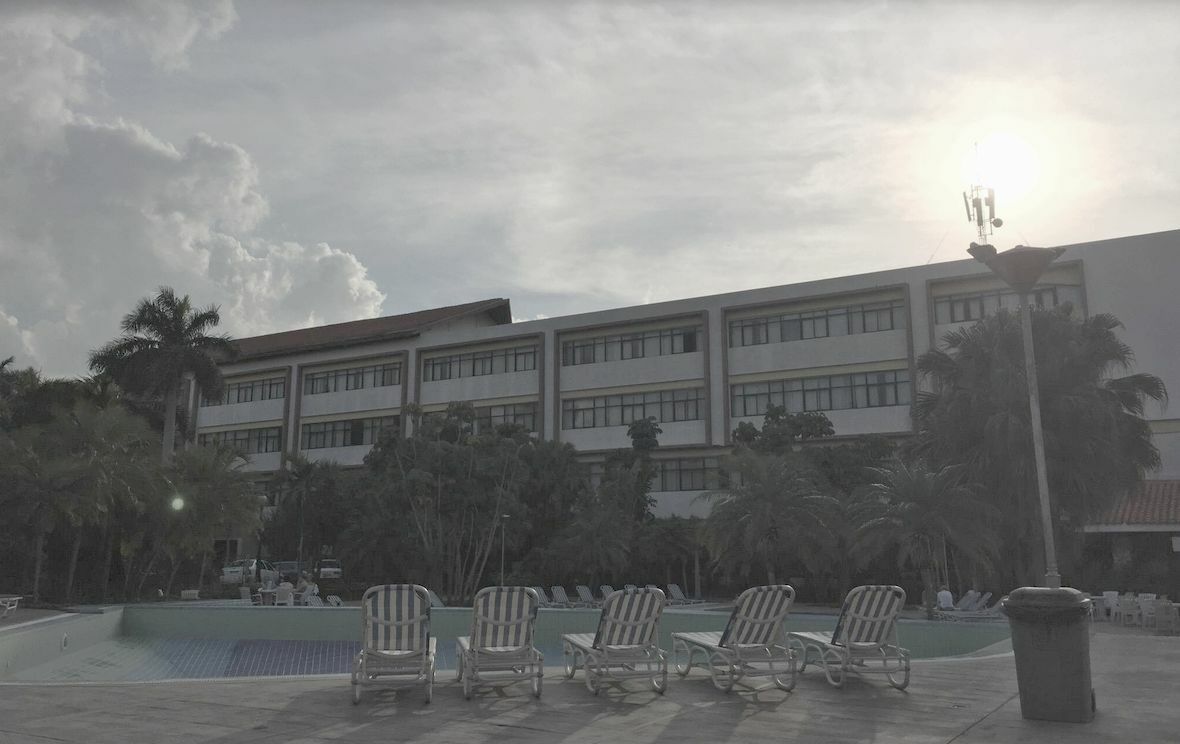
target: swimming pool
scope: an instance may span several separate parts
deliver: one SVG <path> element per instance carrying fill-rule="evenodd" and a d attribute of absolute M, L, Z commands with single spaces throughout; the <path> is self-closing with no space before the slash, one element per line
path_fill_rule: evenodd
<path fill-rule="evenodd" d="M 7 629 L 0 636 L 0 680 L 15 682 L 119 682 L 347 673 L 359 645 L 360 608 L 257 607 L 241 605 L 174 605 L 160 604 L 107 608 L 92 614 L 71 615 Z M 903 620 L 899 624 L 899 640 L 917 659 L 968 655 L 1009 639 L 1007 623 L 955 623 Z M 563 633 L 594 631 L 598 617 L 597 610 L 543 610 L 539 613 L 535 641 L 550 666 L 562 664 L 560 637 Z M 454 637 L 469 632 L 470 608 L 438 608 L 432 612 L 432 633 L 438 640 L 439 669 L 454 669 Z M 671 649 L 671 632 L 724 629 L 727 613 L 680 609 L 667 611 L 661 624 L 661 646 Z M 788 618 L 788 630 L 831 630 L 835 624 L 835 615 L 795 613 Z"/>

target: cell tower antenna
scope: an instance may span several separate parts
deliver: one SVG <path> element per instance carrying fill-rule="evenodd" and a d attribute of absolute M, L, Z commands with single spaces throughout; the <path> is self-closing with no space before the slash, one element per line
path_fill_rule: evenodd
<path fill-rule="evenodd" d="M 979 183 L 972 184 L 967 191 L 963 192 L 963 199 L 968 221 L 975 224 L 980 243 L 989 244 L 988 238 L 993 234 L 993 228 L 1000 228 L 1003 224 L 1002 219 L 996 217 L 995 190 L 982 184 L 982 178 L 980 172 L 978 141 L 975 145 L 976 165 L 976 178 Z"/>

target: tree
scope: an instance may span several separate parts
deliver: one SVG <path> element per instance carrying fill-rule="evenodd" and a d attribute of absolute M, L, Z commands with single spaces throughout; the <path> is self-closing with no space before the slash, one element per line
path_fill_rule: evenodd
<path fill-rule="evenodd" d="M 215 394 L 222 389 L 223 382 L 216 358 L 231 358 L 235 351 L 227 335 L 210 335 L 206 332 L 221 322 L 217 306 L 194 310 L 188 295 L 178 298 L 170 287 L 162 287 L 154 298 L 143 298 L 120 324 L 124 335 L 90 354 L 91 371 L 109 374 L 123 387 L 131 392 L 161 395 L 164 401 L 164 422 L 161 460 L 164 464 L 170 461 L 175 444 L 176 418 L 180 387 L 185 376 L 191 374 L 200 390 L 206 394 Z"/>
<path fill-rule="evenodd" d="M 945 335 L 945 350 L 933 350 L 919 357 L 916 366 L 933 390 L 920 393 L 913 410 L 919 431 L 908 451 L 933 465 L 963 464 L 965 481 L 980 484 L 986 497 L 1005 514 L 1004 570 L 1014 583 L 1033 583 L 1044 569 L 1023 350 L 1019 315 L 1003 310 L 971 326 Z M 1085 319 L 1074 318 L 1069 304 L 1050 310 L 1033 311 L 1033 325 L 1048 476 L 1054 521 L 1063 528 L 1059 537 L 1071 538 L 1090 514 L 1109 505 L 1119 494 L 1137 486 L 1145 472 L 1161 462 L 1143 413 L 1146 400 L 1165 401 L 1167 393 L 1161 380 L 1149 374 L 1113 375 L 1130 370 L 1133 353 L 1115 334 L 1121 323 L 1111 315 L 1101 314 Z"/>
<path fill-rule="evenodd" d="M 927 600 L 933 602 L 936 582 L 948 582 L 946 555 L 949 546 L 968 559 L 988 566 L 995 560 L 999 539 L 995 528 L 999 515 L 997 510 L 978 497 L 978 487 L 963 482 L 964 468 L 960 466 L 929 467 L 922 461 L 908 462 L 895 460 L 884 467 L 871 469 L 875 479 L 865 489 L 867 499 L 863 504 L 863 518 L 854 548 L 867 557 L 876 557 L 896 547 L 898 569 L 917 569 L 921 574 Z"/>
<path fill-rule="evenodd" d="M 828 536 L 823 515 L 835 505 L 833 499 L 822 491 L 819 474 L 811 463 L 797 454 L 764 454 L 740 446 L 726 461 L 725 470 L 739 476 L 730 482 L 728 490 L 711 495 L 717 499 L 705 524 L 706 545 L 716 564 L 729 574 L 747 578 L 756 567 L 765 570 L 768 582 L 774 584 L 784 577 L 783 571 L 796 559 L 815 569 Z"/>

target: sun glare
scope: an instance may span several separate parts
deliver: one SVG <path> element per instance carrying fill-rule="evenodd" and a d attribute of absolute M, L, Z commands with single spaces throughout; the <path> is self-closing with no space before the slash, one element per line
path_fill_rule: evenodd
<path fill-rule="evenodd" d="M 1035 187 L 1039 176 L 1040 166 L 1035 150 L 1023 139 L 1005 132 L 994 132 L 985 137 L 965 156 L 963 166 L 964 182 L 979 184 L 995 189 L 1005 201 L 1019 201 L 1028 197 Z"/>

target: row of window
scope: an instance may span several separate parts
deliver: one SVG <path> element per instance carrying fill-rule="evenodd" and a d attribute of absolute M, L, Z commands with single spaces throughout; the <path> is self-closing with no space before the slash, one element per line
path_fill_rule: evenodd
<path fill-rule="evenodd" d="M 992 291 L 949 295 L 935 298 L 934 303 L 936 324 L 978 321 L 1002 308 L 1016 311 L 1019 306 L 1018 294 L 1010 290 L 990 290 Z M 1039 308 L 1054 307 L 1065 302 L 1070 302 L 1079 308 L 1081 303 L 1081 288 L 1077 286 L 1063 285 L 1048 285 L 1034 288 L 1029 297 Z"/>
<path fill-rule="evenodd" d="M 423 381 L 427 382 L 514 372 L 536 370 L 536 345 L 451 355 L 426 359 L 423 364 Z"/>
<path fill-rule="evenodd" d="M 652 484 L 652 491 L 690 491 L 713 490 L 721 487 L 722 474 L 716 458 L 707 458 L 703 457 L 660 460 L 652 462 L 660 469 Z"/>
<path fill-rule="evenodd" d="M 568 399 L 562 401 L 562 429 L 577 429 L 628 425 L 634 421 L 652 417 L 658 422 L 669 422 L 699 420 L 701 416 L 703 388 L 682 389 Z"/>
<path fill-rule="evenodd" d="M 474 426 L 474 433 L 494 432 L 497 427 L 507 424 L 514 424 L 522 426 L 526 432 L 537 432 L 536 409 L 536 403 L 517 403 L 519 404 L 496 405 L 475 408 L 476 415 Z"/>
<path fill-rule="evenodd" d="M 281 448 L 282 433 L 280 427 L 268 427 L 198 434 L 198 444 L 203 446 L 221 443 L 233 447 L 243 454 L 254 454 L 279 452 Z"/>
<path fill-rule="evenodd" d="M 729 323 L 729 347 L 738 347 L 901 329 L 906 328 L 906 311 L 902 299 L 892 301 L 734 320 Z"/>
<path fill-rule="evenodd" d="M 562 345 L 562 366 L 569 366 L 693 352 L 699 350 L 699 327 L 693 327 L 630 333 L 565 341 Z"/>
<path fill-rule="evenodd" d="M 266 379 L 244 382 L 229 383 L 225 385 L 222 394 L 214 399 L 202 395 L 200 402 L 201 407 L 219 406 L 224 405 L 272 399 L 281 399 L 285 397 L 286 377 L 275 377 Z"/>
<path fill-rule="evenodd" d="M 305 395 L 329 393 L 341 391 L 401 385 L 401 363 L 394 362 L 367 366 L 310 373 L 304 377 L 303 390 Z"/>
<path fill-rule="evenodd" d="M 901 405 L 909 405 L 911 396 L 908 370 L 899 370 L 843 375 L 839 375 L 738 384 L 731 386 L 731 410 L 734 417 L 756 416 L 765 414 L 770 406 L 784 406 L 788 412 L 841 410 Z"/>
<path fill-rule="evenodd" d="M 303 424 L 301 430 L 300 446 L 305 450 L 374 444 L 379 438 L 382 432 L 389 430 L 398 431 L 400 424 L 400 416 L 388 416 Z"/>

